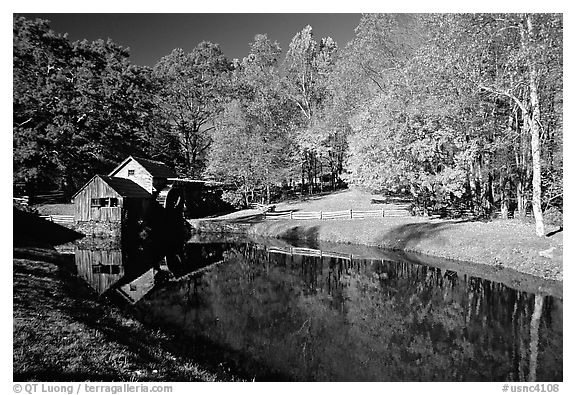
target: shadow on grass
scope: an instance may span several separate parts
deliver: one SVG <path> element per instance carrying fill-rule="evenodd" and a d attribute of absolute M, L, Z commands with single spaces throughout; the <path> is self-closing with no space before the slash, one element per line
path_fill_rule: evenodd
<path fill-rule="evenodd" d="M 43 219 L 35 214 L 25 212 L 14 208 L 13 211 L 13 230 L 14 246 L 52 246 L 66 243 L 84 237 L 84 235 L 65 227 Z"/>
<path fill-rule="evenodd" d="M 272 213 L 284 214 L 282 213 L 298 212 L 302 210 L 295 208 L 291 208 L 293 209 L 276 210 Z"/>
<path fill-rule="evenodd" d="M 258 214 L 251 213 L 247 213 L 244 215 L 240 214 L 236 217 L 230 218 L 220 219 L 227 222 L 236 223 L 258 223 L 266 220 L 264 213 L 256 213 Z M 301 209 L 286 209 L 284 210 L 276 210 L 270 213 L 272 214 L 269 219 L 273 219 L 273 214 L 286 214 L 292 212 L 297 212 Z M 218 217 L 214 220 L 220 220 Z"/>
<path fill-rule="evenodd" d="M 372 198 L 370 202 L 372 204 L 408 204 L 413 202 L 413 200 L 409 198 L 395 197 L 387 197 L 383 199 L 376 199 Z"/>
<path fill-rule="evenodd" d="M 402 250 L 411 245 L 417 244 L 420 241 L 434 237 L 439 233 L 457 224 L 463 223 L 472 221 L 465 219 L 467 220 L 458 220 L 435 222 L 409 223 L 397 226 L 384 233 L 380 238 L 381 239 L 394 241 L 395 248 Z"/>
<path fill-rule="evenodd" d="M 545 235 L 546 237 L 550 237 L 558 233 L 563 232 L 563 226 L 560 226 L 559 229 L 550 232 Z"/>
<path fill-rule="evenodd" d="M 385 204 L 389 203 L 387 199 L 371 199 L 371 204 Z"/>
<path fill-rule="evenodd" d="M 249 214 L 228 219 L 223 219 L 223 221 L 233 223 L 258 223 L 263 221 L 264 219 L 264 214 L 260 213 L 256 214 Z"/>

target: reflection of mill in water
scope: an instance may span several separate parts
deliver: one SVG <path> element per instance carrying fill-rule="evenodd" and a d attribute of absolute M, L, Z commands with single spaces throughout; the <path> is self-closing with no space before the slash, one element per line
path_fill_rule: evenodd
<path fill-rule="evenodd" d="M 177 279 L 207 267 L 223 260 L 223 251 L 221 245 L 206 244 L 182 243 L 170 247 L 159 252 L 148 249 L 140 250 L 133 248 L 128 253 L 118 248 L 101 249 L 97 247 L 85 248 L 78 247 L 60 252 L 73 253 L 78 276 L 87 282 L 89 286 L 97 292 L 99 296 L 117 294 L 129 303 L 134 304 L 140 300 L 159 284 L 164 284 L 167 278 Z"/>
<path fill-rule="evenodd" d="M 77 249 L 74 254 L 78 275 L 88 283 L 99 295 L 103 294 L 121 279 L 124 277 L 124 267 L 122 264 L 122 253 L 120 249 L 102 250 Z"/>
<path fill-rule="evenodd" d="M 76 249 L 74 254 L 78 275 L 90 285 L 99 295 L 103 295 L 112 290 L 117 290 L 119 295 L 131 303 L 135 303 L 152 290 L 156 282 L 157 275 L 162 272 L 163 268 L 159 266 L 153 267 L 145 264 L 139 267 L 127 266 L 124 261 L 122 251 L 118 249 Z"/>

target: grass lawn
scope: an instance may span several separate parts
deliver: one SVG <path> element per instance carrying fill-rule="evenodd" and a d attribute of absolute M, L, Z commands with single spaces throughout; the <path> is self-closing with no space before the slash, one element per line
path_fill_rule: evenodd
<path fill-rule="evenodd" d="M 74 204 L 70 203 L 62 203 L 58 204 L 39 204 L 32 207 L 37 210 L 40 215 L 74 215 L 75 213 Z"/>
<path fill-rule="evenodd" d="M 352 209 L 357 210 L 375 210 L 395 208 L 403 208 L 408 205 L 405 203 L 397 203 L 392 199 L 387 198 L 380 195 L 372 194 L 360 190 L 350 189 L 310 197 L 302 200 L 296 200 L 284 202 L 275 205 L 278 211 L 290 210 L 305 211 L 336 211 Z"/>

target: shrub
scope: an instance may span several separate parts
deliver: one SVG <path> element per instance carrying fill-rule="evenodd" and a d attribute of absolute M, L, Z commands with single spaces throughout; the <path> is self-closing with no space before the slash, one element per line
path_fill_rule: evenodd
<path fill-rule="evenodd" d="M 221 198 L 223 201 L 233 206 L 238 209 L 244 208 L 245 204 L 244 198 L 242 194 L 243 193 L 241 193 L 237 191 L 224 191 Z"/>
<path fill-rule="evenodd" d="M 563 212 L 557 208 L 555 207 L 551 207 L 546 210 L 546 211 L 543 216 L 544 216 L 544 222 L 547 224 L 558 226 L 562 226 L 563 224 Z"/>

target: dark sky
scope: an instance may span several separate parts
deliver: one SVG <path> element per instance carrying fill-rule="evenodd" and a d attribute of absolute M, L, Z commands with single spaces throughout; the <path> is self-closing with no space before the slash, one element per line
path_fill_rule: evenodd
<path fill-rule="evenodd" d="M 111 38 L 115 43 L 131 49 L 131 63 L 142 65 L 153 65 L 163 56 L 169 54 L 173 48 L 182 48 L 188 52 L 203 40 L 219 43 L 226 56 L 232 59 L 245 57 L 249 50 L 249 44 L 257 33 L 266 33 L 271 40 L 278 41 L 285 52 L 292 37 L 306 25 L 311 25 L 317 41 L 322 37 L 330 36 L 342 47 L 353 38 L 355 28 L 360 20 L 361 14 L 21 14 L 28 17 L 40 17 L 51 21 L 51 28 L 58 33 L 68 33 L 70 41 L 82 39 L 94 40 L 100 38 L 104 39 Z"/>

